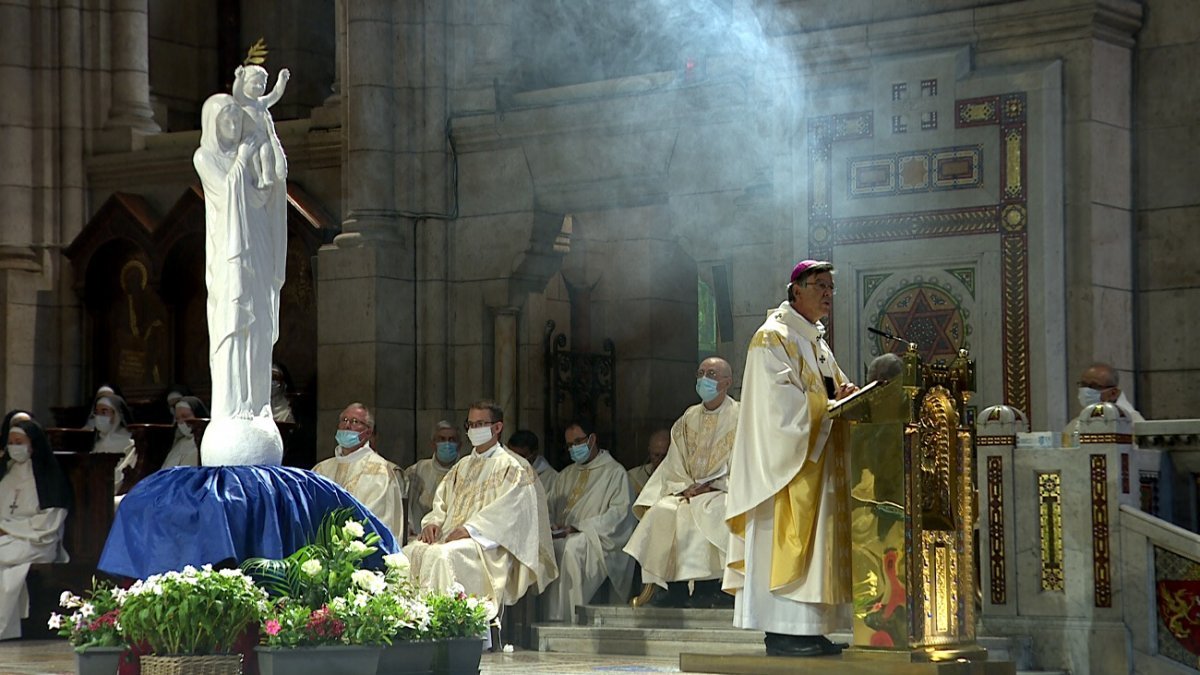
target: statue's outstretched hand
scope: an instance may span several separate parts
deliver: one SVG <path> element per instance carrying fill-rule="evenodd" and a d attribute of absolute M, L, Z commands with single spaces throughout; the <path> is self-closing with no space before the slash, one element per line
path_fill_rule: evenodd
<path fill-rule="evenodd" d="M 288 68 L 282 68 L 278 74 L 278 83 L 282 84 L 286 84 L 290 79 L 290 72 Z"/>

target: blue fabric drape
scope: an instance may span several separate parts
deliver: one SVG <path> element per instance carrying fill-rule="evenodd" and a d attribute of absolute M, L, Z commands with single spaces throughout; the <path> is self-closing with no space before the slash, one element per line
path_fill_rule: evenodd
<path fill-rule="evenodd" d="M 97 567 L 109 574 L 139 579 L 190 565 L 197 566 L 232 561 L 239 564 L 250 557 L 283 558 L 310 542 L 325 514 L 337 508 L 350 507 L 356 510 L 356 519 L 364 521 L 381 536 L 380 550 L 365 562 L 367 567 L 382 568 L 382 555 L 399 550 L 391 532 L 367 508 L 337 484 L 311 471 L 281 466 L 194 467 L 186 466 L 159 471 L 142 480 L 123 498 Z"/>

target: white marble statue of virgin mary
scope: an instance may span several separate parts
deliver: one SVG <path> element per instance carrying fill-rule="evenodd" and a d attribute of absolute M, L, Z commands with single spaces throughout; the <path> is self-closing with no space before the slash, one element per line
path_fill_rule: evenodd
<path fill-rule="evenodd" d="M 271 463 L 267 458 L 244 457 L 220 460 L 208 449 L 219 440 L 224 448 L 247 438 L 247 422 L 279 439 L 274 424 L 258 424 L 258 420 L 272 421 L 270 401 L 272 351 L 279 334 L 279 298 L 285 275 L 286 247 L 286 164 L 281 156 L 276 164 L 285 170 L 260 188 L 254 160 L 269 139 L 246 121 L 245 113 L 230 94 L 214 94 L 203 105 L 201 143 L 192 160 L 203 185 L 206 216 L 206 265 L 207 307 L 212 385 L 211 421 L 200 453 L 205 464 Z M 220 424 L 220 420 L 242 420 L 241 424 Z"/>

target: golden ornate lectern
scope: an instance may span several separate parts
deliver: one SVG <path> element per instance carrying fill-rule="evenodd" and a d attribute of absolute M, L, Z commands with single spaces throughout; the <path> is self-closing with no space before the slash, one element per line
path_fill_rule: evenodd
<path fill-rule="evenodd" d="M 801 672 L 822 675 L 1014 675 L 1013 662 L 987 662 L 987 652 L 976 644 L 976 586 L 973 543 L 976 497 L 973 477 L 973 435 L 962 414 L 974 388 L 974 366 L 964 349 L 949 366 L 924 365 L 912 344 L 905 356 L 902 376 L 885 385 L 873 384 L 831 407 L 831 414 L 839 419 L 834 428 L 848 452 L 853 586 L 853 645 L 839 656 L 804 658 L 730 654 L 680 654 L 680 670 L 738 675 L 781 675 Z"/>
<path fill-rule="evenodd" d="M 912 344 L 904 357 L 904 374 L 886 385 L 872 387 L 834 407 L 832 414 L 847 423 L 835 425 L 848 449 L 853 587 L 853 643 L 845 658 L 878 658 L 913 662 L 986 659 L 986 652 L 975 644 L 976 610 L 976 583 L 974 571 L 973 528 L 976 515 L 972 432 L 963 415 L 974 386 L 974 366 L 964 349 L 949 366 L 924 365 Z"/>

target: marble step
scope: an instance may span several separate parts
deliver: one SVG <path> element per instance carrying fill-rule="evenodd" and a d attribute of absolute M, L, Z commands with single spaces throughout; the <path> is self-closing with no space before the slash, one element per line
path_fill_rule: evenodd
<path fill-rule="evenodd" d="M 539 651 L 625 655 L 674 656 L 681 652 L 716 651 L 729 654 L 760 653 L 763 645 L 761 632 L 732 628 L 732 609 L 692 609 L 642 608 L 594 605 L 577 607 L 577 624 L 555 623 L 535 624 L 532 628 L 533 641 Z M 1032 663 L 1032 639 L 1028 636 L 1016 637 L 980 636 L 977 641 L 994 660 L 1013 661 L 1019 671 L 1029 671 Z M 837 641 L 850 642 L 850 634 L 834 634 L 829 637 Z"/>

